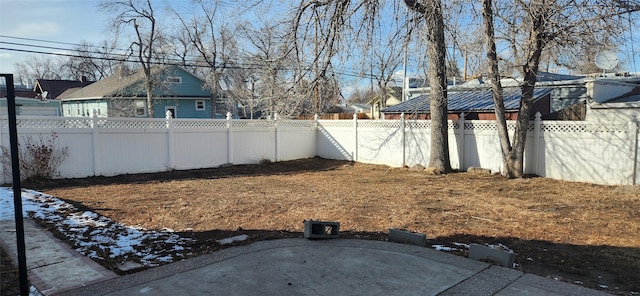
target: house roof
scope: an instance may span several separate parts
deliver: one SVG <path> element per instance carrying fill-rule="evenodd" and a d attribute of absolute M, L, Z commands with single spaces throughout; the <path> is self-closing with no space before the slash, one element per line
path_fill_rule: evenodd
<path fill-rule="evenodd" d="M 85 87 L 70 89 L 61 94 L 58 98 L 62 100 L 71 100 L 91 98 L 126 97 L 144 97 L 146 94 L 142 85 L 145 76 L 143 71 L 140 69 L 131 73 L 121 74 L 114 74 L 99 81 Z M 151 68 L 151 75 L 160 75 L 165 74 L 170 75 L 178 71 L 199 79 L 194 75 L 188 71 L 178 66 L 159 66 Z M 163 95 L 161 92 L 159 95 Z"/>
<path fill-rule="evenodd" d="M 93 81 L 65 80 L 58 80 L 36 79 L 34 86 L 34 91 L 39 94 L 46 92 L 48 92 L 47 99 L 55 99 L 61 94 L 68 89 L 73 88 L 85 87 L 95 82 Z"/>
<path fill-rule="evenodd" d="M 34 98 L 36 97 L 36 93 L 31 89 L 17 87 L 14 88 L 15 96 L 17 97 L 30 98 Z M 1 85 L 3 86 L 0 86 L 0 98 L 6 98 L 7 96 L 7 90 L 5 85 Z"/>
<path fill-rule="evenodd" d="M 453 113 L 469 111 L 494 111 L 494 106 L 491 89 L 485 88 L 479 89 L 455 91 L 450 90 L 447 95 L 448 99 L 448 110 Z M 380 112 L 387 113 L 429 113 L 429 95 L 423 95 L 384 109 Z M 519 107 L 521 95 L 521 89 L 517 87 L 513 88 L 504 88 L 503 92 L 504 96 L 505 111 L 516 111 Z M 550 93 L 553 90 L 550 88 L 534 88 L 534 101 Z"/>

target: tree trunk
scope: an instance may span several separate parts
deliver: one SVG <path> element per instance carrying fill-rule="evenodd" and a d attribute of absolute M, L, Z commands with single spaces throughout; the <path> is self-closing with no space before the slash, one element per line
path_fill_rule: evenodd
<path fill-rule="evenodd" d="M 424 5 L 415 0 L 404 0 L 405 4 L 411 9 L 419 12 L 423 14 L 427 23 L 427 37 L 428 43 L 427 56 L 429 61 L 430 105 L 431 129 L 430 161 L 429 166 L 442 173 L 447 173 L 452 171 L 450 163 L 448 139 L 448 108 L 446 74 L 446 47 L 444 35 L 444 26 L 442 4 L 440 0 L 427 0 Z"/>
<path fill-rule="evenodd" d="M 487 57 L 489 61 L 490 73 L 492 81 L 492 88 L 495 111 L 504 165 L 503 176 L 510 178 L 518 178 L 524 176 L 524 159 L 525 145 L 534 91 L 542 50 L 544 46 L 542 33 L 545 27 L 546 13 L 547 6 L 532 7 L 530 32 L 527 44 L 527 58 L 522 70 L 524 77 L 521 89 L 521 98 L 512 145 L 510 144 L 506 121 L 497 58 L 493 22 L 492 0 L 483 0 L 483 14 L 487 51 Z"/>
<path fill-rule="evenodd" d="M 446 52 L 442 7 L 440 0 L 429 0 L 426 5 L 431 8 L 431 13 L 425 14 L 428 26 L 428 49 L 427 54 L 429 61 L 430 103 L 431 129 L 431 138 L 430 161 L 429 166 L 443 173 L 447 173 L 452 171 L 450 163 L 448 139 L 448 109 L 445 56 Z"/>
<path fill-rule="evenodd" d="M 515 162 L 511 159 L 512 155 L 512 147 L 510 142 L 506 120 L 505 110 L 503 96 L 503 89 L 501 84 L 495 40 L 492 0 L 482 0 L 483 9 L 482 11 L 485 36 L 485 43 L 487 51 L 487 58 L 489 69 L 489 79 L 491 83 L 492 91 L 492 96 L 494 105 L 499 138 L 503 162 L 503 176 L 510 178 L 514 178 L 513 169 Z"/>
<path fill-rule="evenodd" d="M 147 101 L 148 117 L 150 118 L 154 118 L 155 116 L 154 108 L 153 93 L 153 85 L 150 72 L 150 69 L 146 68 L 144 69 L 145 73 L 145 85 L 147 97 Z"/>

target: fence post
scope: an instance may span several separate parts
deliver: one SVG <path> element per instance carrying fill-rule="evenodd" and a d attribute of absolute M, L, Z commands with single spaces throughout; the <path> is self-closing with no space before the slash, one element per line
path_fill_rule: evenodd
<path fill-rule="evenodd" d="M 401 112 L 400 125 L 401 131 L 402 151 L 402 167 L 406 167 L 406 143 L 405 118 L 405 114 Z"/>
<path fill-rule="evenodd" d="M 100 156 L 99 130 L 97 111 L 96 109 L 93 109 L 92 114 L 91 128 L 92 128 L 93 162 L 93 172 L 94 176 L 100 176 L 101 174 L 100 159 L 99 154 Z"/>
<path fill-rule="evenodd" d="M 2 146 L 3 138 L 2 132 L 4 124 L 5 118 L 2 116 L 0 116 L 0 147 Z M 2 165 L 0 165 L 0 184 L 4 184 L 9 182 L 5 182 L 5 175 L 4 166 Z"/>
<path fill-rule="evenodd" d="M 231 112 L 227 112 L 226 116 L 227 124 L 227 128 L 228 132 L 227 137 L 227 163 L 232 164 L 233 164 L 233 139 L 232 128 L 233 124 L 232 120 L 232 116 Z"/>
<path fill-rule="evenodd" d="M 459 140 L 457 144 L 458 148 L 459 170 L 465 170 L 464 164 L 465 140 L 465 118 L 466 114 L 462 111 L 459 118 L 459 128 L 458 132 L 459 136 Z"/>
<path fill-rule="evenodd" d="M 279 162 L 279 144 L 278 146 L 279 138 L 279 134 L 278 125 L 279 117 L 277 112 L 275 113 L 274 114 L 274 118 L 273 122 L 275 130 L 275 144 L 274 142 L 275 148 L 275 162 Z"/>
<path fill-rule="evenodd" d="M 314 152 L 315 156 L 320 156 L 319 153 L 320 149 L 319 148 L 319 142 L 318 137 L 319 139 L 318 133 L 320 132 L 319 129 L 318 114 L 316 113 L 313 118 L 314 126 L 315 132 L 316 130 L 315 137 L 315 150 Z"/>
<path fill-rule="evenodd" d="M 171 111 L 167 110 L 165 114 L 166 126 L 167 130 L 168 164 L 170 170 L 171 170 L 175 169 L 174 158 L 174 152 L 173 129 L 173 115 Z"/>
<path fill-rule="evenodd" d="M 534 172 L 533 172 L 535 175 L 542 176 L 539 171 L 539 160 L 542 158 L 540 154 L 540 148 L 541 126 L 541 118 L 542 116 L 540 112 L 536 112 L 535 116 L 534 125 L 534 149 L 533 153 L 534 157 L 533 156 L 534 164 Z"/>
<path fill-rule="evenodd" d="M 359 147 L 358 138 L 358 120 L 357 115 L 355 112 L 353 116 L 354 129 L 355 147 L 354 152 L 352 157 L 352 161 L 357 162 L 358 160 L 358 145 Z"/>
<path fill-rule="evenodd" d="M 638 122 L 636 117 L 634 116 L 631 121 L 629 125 L 630 140 L 631 140 L 633 152 L 632 177 L 633 178 L 632 183 L 634 186 L 638 184 L 637 180 L 638 178 L 637 172 L 638 170 L 638 155 L 639 149 L 638 136 Z"/>

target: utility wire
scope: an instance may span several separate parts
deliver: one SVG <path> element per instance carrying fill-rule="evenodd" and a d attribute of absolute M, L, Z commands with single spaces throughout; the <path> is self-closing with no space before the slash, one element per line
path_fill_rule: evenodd
<path fill-rule="evenodd" d="M 73 58 L 85 58 L 110 61 L 123 62 L 130 62 L 135 63 L 136 61 L 134 57 L 128 55 L 124 58 L 93 56 L 87 56 L 78 54 L 55 52 L 49 52 L 36 50 L 12 48 L 6 47 L 0 47 L 0 50 L 39 54 L 68 57 Z M 162 65 L 166 66 L 171 65 L 198 68 L 211 68 L 213 66 L 195 62 L 189 63 L 182 63 L 182 61 L 177 59 L 169 59 L 169 61 L 153 61 L 149 64 L 156 65 Z M 243 64 L 242 63 L 236 64 L 230 64 L 228 63 L 223 66 L 221 65 L 217 66 L 218 69 L 230 69 L 253 70 L 264 70 L 265 66 L 258 64 L 249 64 L 251 63 Z M 359 74 L 350 72 L 334 71 L 336 73 L 343 76 L 362 78 L 370 78 L 365 74 Z M 277 69 L 282 70 L 292 71 L 294 70 L 286 67 L 280 67 Z M 65 51 L 69 49 L 61 49 Z M 0 42 L 1 44 L 6 42 Z M 112 56 L 116 56 L 114 53 Z M 179 63 L 174 61 L 180 61 Z"/>

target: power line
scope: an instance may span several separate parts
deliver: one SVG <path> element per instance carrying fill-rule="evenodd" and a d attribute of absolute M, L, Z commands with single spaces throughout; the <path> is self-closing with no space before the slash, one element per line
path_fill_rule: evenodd
<path fill-rule="evenodd" d="M 38 54 L 58 56 L 62 56 L 72 58 L 85 58 L 118 62 L 130 62 L 134 63 L 136 62 L 135 58 L 129 55 L 123 58 L 106 57 L 98 56 L 87 56 L 78 54 L 55 52 L 50 52 L 35 50 L 4 47 L 0 47 L 1 50 Z M 193 68 L 214 68 L 210 65 L 205 65 L 196 61 L 189 61 L 192 63 L 183 63 L 179 60 L 175 59 L 167 59 L 170 61 L 151 61 L 150 64 L 155 65 L 167 66 L 171 65 L 176 66 L 181 66 Z M 239 63 L 228 65 L 230 64 L 216 66 L 217 69 L 230 69 L 253 70 L 264 70 L 266 66 L 254 63 Z M 365 74 L 360 74 L 351 72 L 333 71 L 338 75 L 362 78 L 370 78 Z M 277 69 L 282 70 L 293 71 L 293 69 L 286 67 L 280 67 Z"/>

